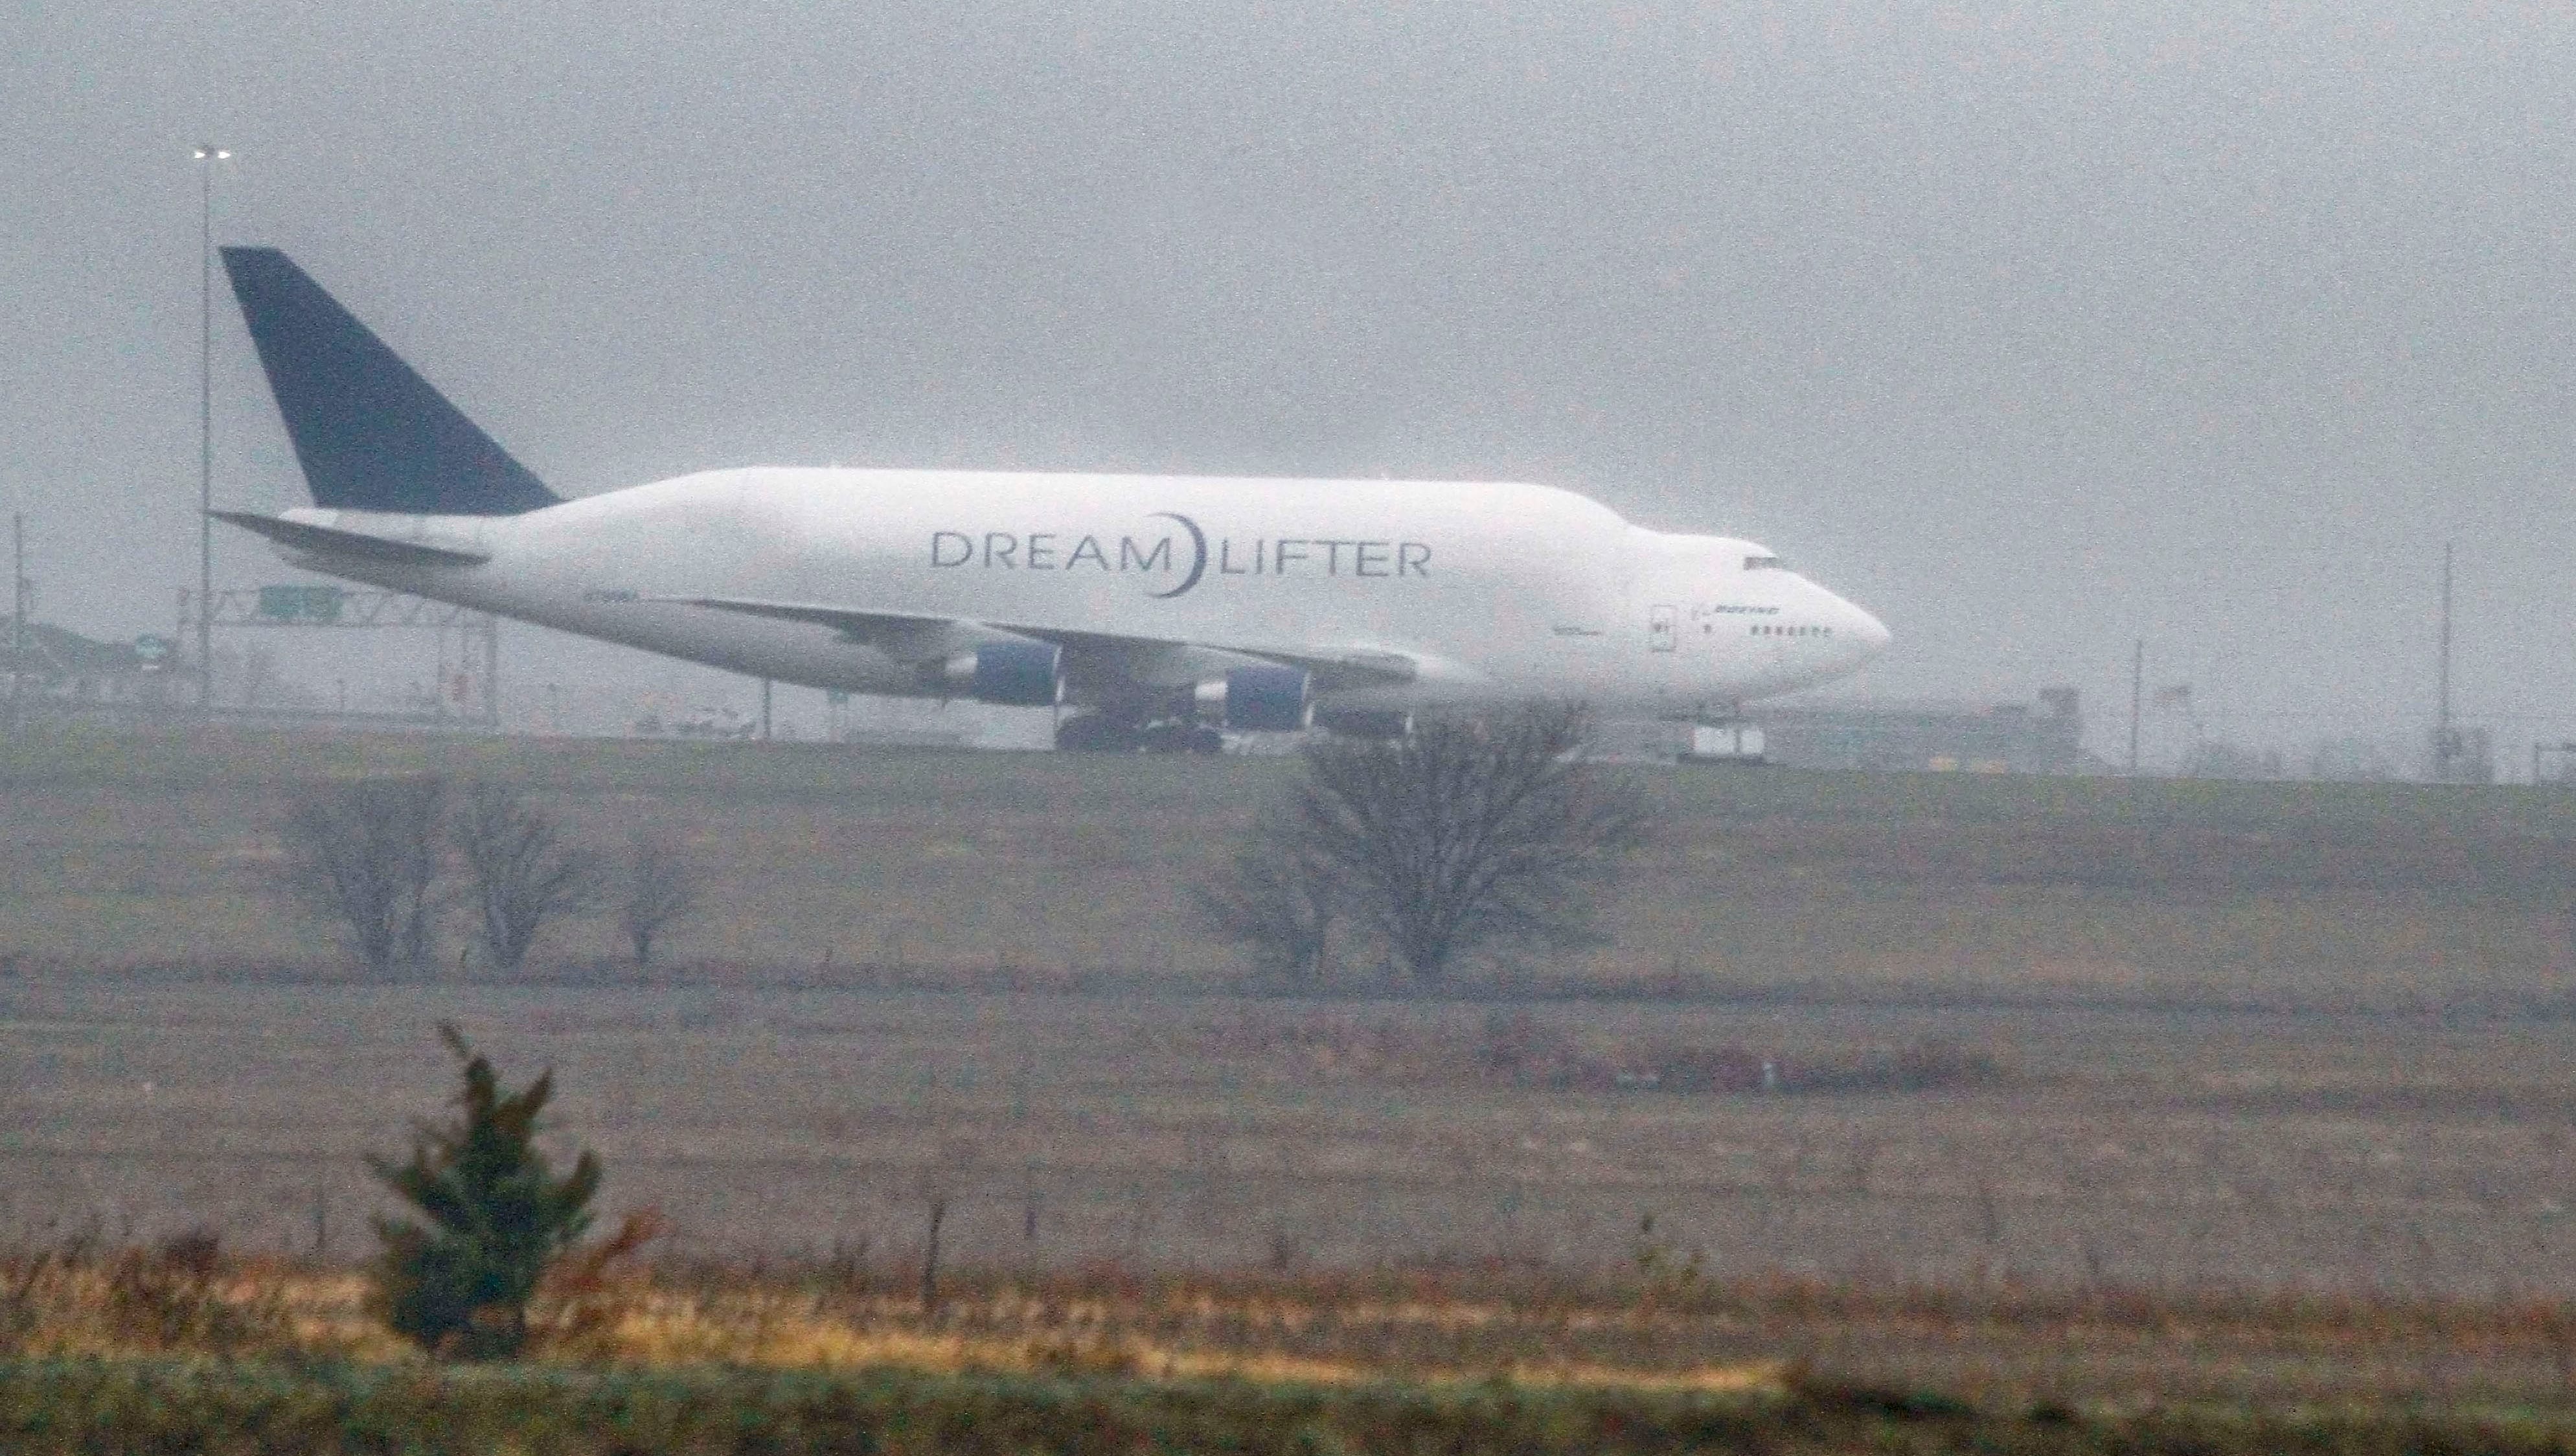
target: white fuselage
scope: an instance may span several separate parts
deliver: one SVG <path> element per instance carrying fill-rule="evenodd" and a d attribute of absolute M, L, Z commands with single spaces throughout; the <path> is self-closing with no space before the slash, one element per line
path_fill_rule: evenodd
<path fill-rule="evenodd" d="M 482 556 L 482 562 L 426 564 L 287 554 L 330 573 L 749 674 L 830 689 L 909 695 L 929 693 L 918 658 L 942 644 L 887 644 L 817 624 L 710 609 L 705 599 L 778 603 L 942 621 L 950 643 L 1009 636 L 1013 626 L 1100 642 L 1071 676 L 1078 697 L 1089 675 L 1172 687 L 1247 660 L 1386 659 L 1406 663 L 1404 679 L 1317 684 L 1320 704 L 1390 710 L 1544 697 L 1584 700 L 1603 712 L 1682 713 L 1716 709 L 1845 675 L 1880 652 L 1889 634 L 1870 614 L 1780 566 L 1762 546 L 1736 539 L 1647 531 L 1571 491 L 1516 484 L 776 468 L 707 472 L 579 499 L 513 517 L 409 516 L 304 508 L 286 519 Z"/>

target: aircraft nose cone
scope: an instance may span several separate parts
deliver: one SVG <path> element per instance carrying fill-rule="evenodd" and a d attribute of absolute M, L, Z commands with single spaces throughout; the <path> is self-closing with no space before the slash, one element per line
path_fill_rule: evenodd
<path fill-rule="evenodd" d="M 1848 660 L 1851 666 L 1856 667 L 1879 656 L 1891 642 L 1892 635 L 1888 628 L 1870 612 L 1848 601 L 1839 599 L 1837 635 L 1850 643 Z"/>
<path fill-rule="evenodd" d="M 1855 617 L 1854 630 L 1856 635 L 1865 646 L 1869 655 L 1873 657 L 1883 652 L 1892 640 L 1892 633 L 1881 621 L 1868 611 L 1855 607 L 1853 611 Z"/>

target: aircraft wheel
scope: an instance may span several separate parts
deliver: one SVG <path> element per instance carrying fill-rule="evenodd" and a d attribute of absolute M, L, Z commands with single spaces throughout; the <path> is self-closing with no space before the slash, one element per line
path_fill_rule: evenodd
<path fill-rule="evenodd" d="M 1056 728 L 1055 745 L 1058 750 L 1121 753 L 1137 751 L 1140 746 L 1138 732 L 1131 726 L 1099 714 L 1087 714 L 1067 719 Z"/>
<path fill-rule="evenodd" d="M 1137 735 L 1139 749 L 1151 753 L 1187 752 L 1193 728 L 1185 723 L 1167 721 L 1145 727 Z"/>

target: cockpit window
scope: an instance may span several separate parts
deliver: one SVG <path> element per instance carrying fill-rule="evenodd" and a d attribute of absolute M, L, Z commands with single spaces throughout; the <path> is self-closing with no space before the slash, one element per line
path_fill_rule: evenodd
<path fill-rule="evenodd" d="M 1787 569 L 1782 559 L 1773 555 L 1750 555 L 1744 558 L 1744 567 L 1745 571 L 1783 570 Z"/>

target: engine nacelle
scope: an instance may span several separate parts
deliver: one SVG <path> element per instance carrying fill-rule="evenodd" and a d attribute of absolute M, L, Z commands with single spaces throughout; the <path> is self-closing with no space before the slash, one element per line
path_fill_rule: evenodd
<path fill-rule="evenodd" d="M 1061 648 L 1047 642 L 994 642 L 948 657 L 940 666 L 941 686 L 948 692 L 991 704 L 1014 706 L 1054 706 L 1062 700 Z"/>
<path fill-rule="evenodd" d="M 1223 678 L 1199 683 L 1193 693 L 1199 716 L 1239 731 L 1297 731 L 1308 727 L 1312 709 L 1310 674 L 1300 669 L 1274 666 L 1233 668 Z"/>

